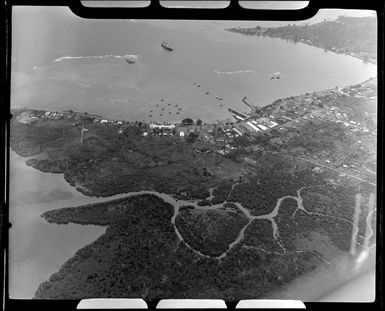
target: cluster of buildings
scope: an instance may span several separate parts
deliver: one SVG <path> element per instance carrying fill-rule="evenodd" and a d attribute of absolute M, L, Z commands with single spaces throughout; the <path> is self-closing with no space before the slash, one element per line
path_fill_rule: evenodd
<path fill-rule="evenodd" d="M 345 127 L 349 129 L 350 131 L 355 132 L 361 131 L 365 133 L 369 133 L 369 129 L 364 125 L 359 122 L 360 121 L 349 120 L 347 114 L 341 111 L 336 107 L 332 106 L 315 111 L 304 117 L 304 119 L 315 119 L 340 123 Z"/>
<path fill-rule="evenodd" d="M 372 83 L 363 83 L 358 85 L 348 86 L 343 88 L 339 88 L 338 91 L 342 94 L 344 94 L 352 97 L 364 99 L 373 99 L 377 98 L 377 88 L 376 84 Z"/>
<path fill-rule="evenodd" d="M 65 120 L 80 121 L 85 120 L 89 121 L 101 119 L 101 116 L 85 113 L 75 112 L 71 110 L 60 111 L 58 112 L 49 111 L 33 109 L 29 109 L 24 111 L 17 116 L 17 121 L 23 123 L 28 123 L 39 120 Z"/>
<path fill-rule="evenodd" d="M 179 135 L 180 139 L 185 137 L 185 133 L 182 129 L 178 131 L 176 125 L 174 124 L 165 124 L 167 123 L 162 124 L 154 123 L 150 123 L 146 129 L 147 130 L 142 133 L 143 136 L 153 135 L 166 136 L 170 136 Z"/>

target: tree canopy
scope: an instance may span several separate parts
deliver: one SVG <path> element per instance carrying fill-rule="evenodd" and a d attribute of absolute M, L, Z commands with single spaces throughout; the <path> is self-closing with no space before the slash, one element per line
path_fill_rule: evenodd
<path fill-rule="evenodd" d="M 182 120 L 182 124 L 190 125 L 194 124 L 194 121 L 190 118 L 186 118 Z"/>

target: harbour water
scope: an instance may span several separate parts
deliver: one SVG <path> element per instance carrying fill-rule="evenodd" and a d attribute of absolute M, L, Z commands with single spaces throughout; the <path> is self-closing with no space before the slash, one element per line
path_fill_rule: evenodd
<path fill-rule="evenodd" d="M 9 219 L 12 226 L 9 231 L 9 292 L 10 298 L 19 299 L 29 299 L 33 297 L 39 285 L 46 280 L 54 273 L 58 271 L 59 267 L 79 249 L 92 242 L 105 231 L 105 227 L 89 225 L 85 226 L 73 224 L 62 226 L 47 223 L 40 215 L 44 212 L 55 208 L 86 203 L 93 200 L 79 193 L 65 182 L 62 174 L 49 174 L 40 172 L 25 165 L 25 159 L 11 152 L 10 161 L 10 197 Z"/>
<path fill-rule="evenodd" d="M 243 22 L 209 21 L 149 21 L 127 20 L 106 21 L 81 19 L 62 8 L 45 14 L 29 13 L 16 9 L 14 15 L 15 21 L 23 20 L 13 26 L 12 100 L 12 107 L 31 106 L 51 110 L 70 109 L 103 115 L 111 118 L 144 121 L 179 121 L 187 117 L 208 122 L 231 117 L 227 107 L 247 112 L 249 108 L 240 101 L 246 94 L 250 102 L 262 107 L 278 98 L 361 82 L 376 75 L 376 66 L 345 55 L 339 55 L 300 43 L 295 44 L 284 40 L 242 35 L 224 30 L 228 28 L 244 26 Z M 135 55 L 139 59 L 133 64 L 128 64 L 120 56 Z M 174 50 L 170 52 L 160 47 L 163 40 L 168 42 Z M 281 78 L 271 80 L 272 75 L 279 71 Z M 44 29 L 45 36 L 37 35 L 36 31 Z M 42 18 L 42 22 L 38 23 L 30 16 Z M 248 22 L 248 26 L 259 24 Z M 50 28 L 44 27 L 48 23 Z"/>

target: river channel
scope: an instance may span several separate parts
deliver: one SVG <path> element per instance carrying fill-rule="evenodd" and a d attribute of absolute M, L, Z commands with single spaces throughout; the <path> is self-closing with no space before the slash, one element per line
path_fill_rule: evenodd
<path fill-rule="evenodd" d="M 10 190 L 10 221 L 12 225 L 10 232 L 10 298 L 31 298 L 39 285 L 57 271 L 63 263 L 71 257 L 79 249 L 92 242 L 105 231 L 105 227 L 99 226 L 70 224 L 63 226 L 47 223 L 40 215 L 46 211 L 65 206 L 77 206 L 92 203 L 99 203 L 121 198 L 126 198 L 137 195 L 146 194 L 155 195 L 173 206 L 174 212 L 170 220 L 173 225 L 177 238 L 196 254 L 206 257 L 210 257 L 193 248 L 186 242 L 176 226 L 175 221 L 182 206 L 190 206 L 197 210 L 206 211 L 218 209 L 224 209 L 224 203 L 204 207 L 198 205 L 199 200 L 179 200 L 168 194 L 151 191 L 141 191 L 122 194 L 104 198 L 97 198 L 84 196 L 66 183 L 62 174 L 51 174 L 43 173 L 25 165 L 25 159 L 11 151 Z M 294 219 L 296 212 L 300 210 L 310 215 L 332 217 L 352 224 L 354 233 L 358 231 L 357 223 L 350 220 L 309 211 L 303 206 L 301 191 L 308 187 L 303 187 L 297 190 L 297 196 L 284 196 L 278 199 L 272 211 L 264 215 L 255 216 L 239 202 L 234 203 L 248 220 L 226 251 L 219 255 L 211 258 L 221 260 L 226 257 L 229 251 L 243 240 L 245 231 L 252 222 L 265 219 L 271 222 L 273 236 L 282 250 L 278 255 L 284 255 L 288 253 L 279 237 L 279 229 L 275 219 L 278 214 L 282 202 L 286 199 L 294 199 L 297 203 L 297 208 L 291 217 Z M 370 225 L 370 219 L 373 213 L 369 213 L 367 219 L 366 237 L 373 235 L 373 230 Z M 213 196 L 213 189 L 209 189 L 211 199 Z M 230 209 L 226 209 L 230 212 L 237 212 Z M 232 190 L 239 184 L 235 183 Z M 319 259 L 329 264 L 325 259 Z"/>

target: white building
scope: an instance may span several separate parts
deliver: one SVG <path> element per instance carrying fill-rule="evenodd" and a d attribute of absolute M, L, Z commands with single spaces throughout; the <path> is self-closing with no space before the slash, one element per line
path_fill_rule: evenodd
<path fill-rule="evenodd" d="M 269 123 L 269 127 L 273 128 L 274 127 L 278 125 L 279 124 L 273 121 L 270 121 Z"/>
<path fill-rule="evenodd" d="M 151 123 L 150 125 L 150 129 L 152 130 L 157 129 L 170 130 L 175 129 L 175 125 L 173 124 L 168 125 L 160 124 Z"/>
<path fill-rule="evenodd" d="M 261 130 L 252 123 L 248 121 L 247 124 L 248 126 L 257 132 L 258 132 Z"/>
<path fill-rule="evenodd" d="M 243 121 L 245 119 L 237 115 L 234 115 L 233 117 L 240 121 Z"/>
<path fill-rule="evenodd" d="M 242 136 L 243 134 L 241 131 L 236 128 L 233 128 L 233 129 L 238 135 Z"/>
<path fill-rule="evenodd" d="M 260 124 L 256 125 L 261 129 L 263 130 L 267 130 L 268 128 L 265 126 Z"/>
<path fill-rule="evenodd" d="M 182 130 L 179 134 L 180 138 L 184 138 L 185 136 L 184 130 L 183 132 Z"/>

